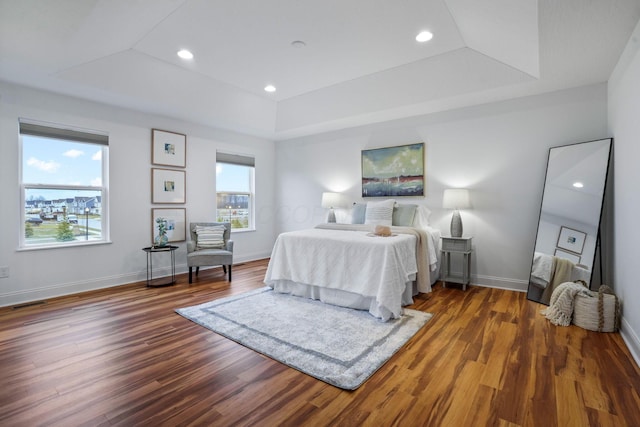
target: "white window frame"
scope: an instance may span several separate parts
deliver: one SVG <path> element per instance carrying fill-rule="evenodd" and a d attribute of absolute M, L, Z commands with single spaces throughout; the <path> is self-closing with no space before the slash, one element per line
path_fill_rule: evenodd
<path fill-rule="evenodd" d="M 247 195 L 249 199 L 248 206 L 248 217 L 249 223 L 247 228 L 231 228 L 232 233 L 240 232 L 255 231 L 255 159 L 253 156 L 238 154 L 232 154 L 218 151 L 216 154 L 216 168 L 218 164 L 227 164 L 250 167 L 250 191 L 235 191 L 231 189 L 225 189 L 218 192 L 218 184 L 216 181 L 216 219 L 218 215 L 217 199 L 219 194 L 230 194 Z"/>
<path fill-rule="evenodd" d="M 19 123 L 19 154 L 20 212 L 19 245 L 18 250 L 30 250 L 59 248 L 73 246 L 83 246 L 110 243 L 110 237 L 108 172 L 109 168 L 109 146 L 107 134 L 96 131 L 25 119 L 20 118 Z M 30 189 L 73 190 L 81 191 L 88 190 L 101 193 L 101 206 L 100 210 L 101 230 L 101 239 L 79 240 L 38 244 L 29 243 L 25 235 L 26 207 L 26 191 Z M 66 185 L 35 183 L 25 183 L 23 171 L 24 160 L 23 155 L 23 134 L 67 141 L 72 141 L 100 147 L 102 151 L 101 162 L 101 186 L 71 185 Z"/>

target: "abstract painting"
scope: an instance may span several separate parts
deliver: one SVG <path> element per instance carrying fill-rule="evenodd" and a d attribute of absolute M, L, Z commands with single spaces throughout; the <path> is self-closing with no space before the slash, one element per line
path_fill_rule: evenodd
<path fill-rule="evenodd" d="M 408 145 L 374 149 L 362 150 L 362 197 L 418 196 L 424 196 L 424 143 L 417 143 Z"/>

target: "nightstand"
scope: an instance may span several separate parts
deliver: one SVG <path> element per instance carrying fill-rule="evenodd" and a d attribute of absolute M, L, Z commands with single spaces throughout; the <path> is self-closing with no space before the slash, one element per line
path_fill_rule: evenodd
<path fill-rule="evenodd" d="M 443 286 L 446 287 L 446 282 L 461 283 L 463 290 L 466 290 L 466 286 L 470 281 L 470 270 L 472 247 L 472 237 L 441 237 L 442 249 L 442 261 L 443 265 L 442 276 Z M 451 271 L 451 254 L 461 254 L 463 259 L 462 271 L 462 275 L 458 274 L 453 274 Z"/>

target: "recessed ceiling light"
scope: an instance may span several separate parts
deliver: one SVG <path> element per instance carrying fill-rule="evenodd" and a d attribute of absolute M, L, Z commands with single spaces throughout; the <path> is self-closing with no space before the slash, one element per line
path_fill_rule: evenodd
<path fill-rule="evenodd" d="M 272 85 L 268 85 L 263 89 L 267 92 L 274 92 L 276 91 L 276 87 Z"/>
<path fill-rule="evenodd" d="M 582 182 L 577 182 L 573 183 L 573 185 L 575 188 L 583 188 L 584 186 Z"/>
<path fill-rule="evenodd" d="M 291 45 L 295 48 L 302 48 L 306 46 L 306 44 L 304 41 L 298 40 L 296 40 L 291 43 Z"/>
<path fill-rule="evenodd" d="M 433 38 L 433 34 L 431 32 L 427 31 L 421 31 L 416 37 L 416 41 L 421 42 L 425 42 L 430 40 Z"/>
<path fill-rule="evenodd" d="M 190 60 L 188 59 L 193 59 L 194 56 L 193 53 L 188 50 L 184 49 L 177 51 L 177 54 L 180 58 Z"/>

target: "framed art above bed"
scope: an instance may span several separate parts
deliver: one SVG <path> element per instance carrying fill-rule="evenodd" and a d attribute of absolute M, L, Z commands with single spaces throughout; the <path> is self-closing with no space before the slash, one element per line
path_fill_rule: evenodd
<path fill-rule="evenodd" d="M 366 150 L 362 150 L 362 197 L 418 196 L 424 196 L 424 142 L 414 144 Z"/>

